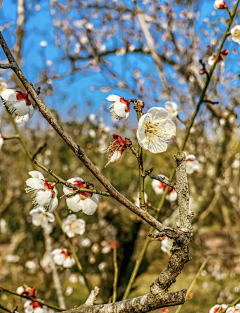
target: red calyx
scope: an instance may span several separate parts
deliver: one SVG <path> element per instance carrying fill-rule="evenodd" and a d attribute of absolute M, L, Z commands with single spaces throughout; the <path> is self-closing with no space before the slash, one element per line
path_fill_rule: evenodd
<path fill-rule="evenodd" d="M 165 240 L 166 237 L 161 237 L 159 238 L 161 241 Z"/>
<path fill-rule="evenodd" d="M 120 97 L 120 102 L 126 105 L 125 112 L 129 112 L 130 110 L 130 106 L 131 100 L 125 100 L 124 98 Z"/>
<path fill-rule="evenodd" d="M 52 183 L 48 183 L 48 179 L 46 177 L 45 180 L 44 186 L 45 190 L 50 191 L 51 191 L 52 195 L 52 197 L 53 199 L 55 195 L 55 191 L 53 190 L 54 186 Z"/>
<path fill-rule="evenodd" d="M 23 93 L 20 91 L 16 91 L 17 96 L 16 94 L 16 96 L 17 100 L 21 101 L 25 101 L 27 106 L 30 106 L 31 104 L 30 100 L 28 99 L 28 95 L 27 93 Z"/>
<path fill-rule="evenodd" d="M 221 54 L 224 55 L 228 55 L 229 51 L 226 49 L 225 49 L 221 51 Z"/>
<path fill-rule="evenodd" d="M 30 287 L 28 290 L 28 296 L 31 297 L 36 298 L 36 291 L 34 287 Z"/>
<path fill-rule="evenodd" d="M 62 250 L 61 253 L 61 254 L 65 255 L 64 256 L 66 260 L 68 257 L 71 257 L 71 254 L 67 251 Z"/>
<path fill-rule="evenodd" d="M 224 1 L 221 2 L 223 3 L 219 5 L 219 9 L 226 9 L 227 7 L 226 2 Z"/>
<path fill-rule="evenodd" d="M 163 182 L 159 181 L 159 188 L 164 190 L 165 192 L 166 186 Z M 174 190 L 171 186 L 168 191 L 168 195 Z"/>
<path fill-rule="evenodd" d="M 40 307 L 41 309 L 42 307 L 42 305 L 40 303 L 36 302 L 32 302 L 34 301 L 30 302 L 30 305 L 35 309 Z"/>
<path fill-rule="evenodd" d="M 166 307 L 165 306 L 162 310 L 163 313 L 169 313 L 169 309 Z"/>
<path fill-rule="evenodd" d="M 125 148 L 127 148 L 131 143 L 131 141 L 124 141 L 121 136 L 114 134 L 113 133 L 113 138 L 118 141 L 119 144 Z"/>
<path fill-rule="evenodd" d="M 86 182 L 78 180 L 77 180 L 73 183 L 76 187 L 81 188 L 86 188 L 88 187 Z M 90 197 L 88 196 L 92 197 L 92 193 L 86 192 L 81 192 L 79 195 L 82 200 L 84 200 L 88 197 Z"/>
<path fill-rule="evenodd" d="M 111 242 L 110 246 L 110 250 L 111 252 L 114 248 L 114 247 L 118 248 L 119 246 L 119 242 L 118 241 L 114 241 L 112 242 Z"/>

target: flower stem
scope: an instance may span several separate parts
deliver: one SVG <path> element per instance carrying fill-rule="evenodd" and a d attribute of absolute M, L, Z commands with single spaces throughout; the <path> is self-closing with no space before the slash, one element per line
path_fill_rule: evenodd
<path fill-rule="evenodd" d="M 119 269 L 118 271 L 117 256 L 117 248 L 116 244 L 114 244 L 113 249 L 113 256 L 114 272 L 113 288 L 113 292 L 112 303 L 115 303 L 117 298 L 117 287 L 118 279 L 118 275 Z"/>
<path fill-rule="evenodd" d="M 186 297 L 185 299 L 187 300 L 190 293 L 195 285 L 197 280 L 200 275 L 201 272 L 204 268 L 208 260 L 208 259 L 207 257 L 201 265 L 196 275 L 187 291 Z M 179 305 L 176 311 L 175 312 L 175 313 L 179 313 L 180 312 L 183 305 Z"/>
<path fill-rule="evenodd" d="M 65 180 L 56 174 L 50 169 L 49 169 L 44 166 L 38 161 L 35 159 L 32 161 L 39 167 L 45 171 L 58 180 L 58 182 L 76 190 L 77 191 L 67 195 L 67 197 L 70 197 L 75 195 L 79 193 L 80 192 L 86 192 L 103 195 L 104 196 L 112 196 L 106 191 L 99 191 L 94 189 L 80 188 L 74 185 L 69 183 Z"/>
<path fill-rule="evenodd" d="M 44 301 L 40 299 L 36 298 L 34 298 L 18 294 L 18 293 L 11 291 L 2 287 L 0 287 L 0 293 L 2 292 L 6 292 L 13 295 L 23 298 L 25 298 L 29 300 L 33 300 L 31 301 L 36 302 L 42 305 L 44 305 L 55 310 L 59 311 L 63 311 L 66 309 L 62 309 L 54 305 L 47 303 Z"/>
<path fill-rule="evenodd" d="M 77 266 L 79 270 L 79 271 L 83 277 L 85 282 L 85 284 L 89 292 L 90 293 L 92 289 L 89 282 L 88 281 L 84 272 L 83 268 L 77 255 L 70 240 L 66 235 L 64 232 L 63 232 L 66 238 L 67 243 L 69 247 L 70 251 L 74 258 Z M 54 214 L 56 219 L 62 231 L 62 222 L 59 215 L 57 211 L 55 209 Z"/>
<path fill-rule="evenodd" d="M 201 105 L 204 101 L 205 95 L 212 76 L 222 49 L 225 42 L 228 36 L 228 34 L 234 18 L 235 17 L 240 0 L 238 0 L 236 3 L 232 13 L 229 20 L 228 25 L 221 43 L 217 52 L 215 61 L 211 68 L 203 89 L 200 96 L 199 100 L 190 122 L 187 126 L 184 138 L 180 148 L 180 152 L 184 150 L 186 143 L 190 134 L 190 131 L 192 127 L 196 117 L 200 109 Z M 137 260 L 136 261 L 132 274 L 123 297 L 123 300 L 127 299 L 129 293 L 136 276 L 147 247 L 150 240 L 148 236 L 145 240 L 143 247 Z M 164 192 L 159 203 L 159 204 L 155 218 L 158 219 L 159 215 L 165 200 L 167 194 L 170 187 L 167 187 Z M 175 169 L 172 169 L 169 179 L 171 182 L 175 173 Z M 151 227 L 148 233 L 152 233 L 154 227 Z"/>

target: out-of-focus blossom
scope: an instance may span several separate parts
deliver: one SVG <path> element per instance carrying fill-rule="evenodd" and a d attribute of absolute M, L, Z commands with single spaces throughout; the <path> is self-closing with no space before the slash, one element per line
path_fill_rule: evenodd
<path fill-rule="evenodd" d="M 222 311 L 228 307 L 228 305 L 224 304 L 219 305 L 217 304 L 213 306 L 209 311 L 209 313 L 215 313 L 219 312 L 221 313 L 221 311 Z"/>
<path fill-rule="evenodd" d="M 76 196 L 66 197 L 67 206 L 72 212 L 84 211 L 82 212 L 88 215 L 91 215 L 95 213 L 97 209 L 99 200 L 99 195 L 97 194 L 86 192 L 81 192 L 75 195 Z M 77 187 L 82 188 L 88 188 L 88 184 L 84 182 L 83 178 L 78 177 L 74 177 L 66 181 Z M 74 189 L 64 186 L 63 187 L 63 191 L 65 195 L 69 194 L 74 193 Z"/>
<path fill-rule="evenodd" d="M 68 286 L 65 292 L 65 295 L 68 296 L 72 294 L 73 292 L 73 288 L 70 286 Z"/>
<path fill-rule="evenodd" d="M 89 135 L 91 138 L 95 138 L 96 137 L 96 133 L 95 130 L 91 129 L 89 131 Z"/>
<path fill-rule="evenodd" d="M 238 304 L 233 307 L 229 307 L 226 312 L 227 313 L 240 313 L 240 304 Z"/>
<path fill-rule="evenodd" d="M 67 250 L 68 249 L 56 249 L 52 251 L 53 261 L 58 265 L 60 265 L 64 267 L 64 268 L 68 268 L 72 267 L 75 263 L 75 261 L 73 257 Z"/>
<path fill-rule="evenodd" d="M 135 198 L 134 204 L 139 207 L 140 207 L 140 200 L 139 199 L 140 193 L 138 193 Z M 146 193 L 144 191 L 144 199 L 146 204 L 148 204 L 148 197 Z"/>
<path fill-rule="evenodd" d="M 228 54 L 229 53 L 227 49 L 223 49 L 225 50 L 222 50 L 218 59 L 217 63 L 220 63 L 221 66 L 224 66 L 224 62 Z M 216 54 L 212 55 L 210 58 L 209 56 L 208 63 L 211 67 L 214 63 L 216 58 Z"/>
<path fill-rule="evenodd" d="M 17 91 L 9 89 L 5 89 L 5 90 L 1 92 L 1 99 L 3 103 L 11 113 L 15 113 L 22 116 L 28 114 L 30 119 L 33 116 L 34 110 L 33 106 L 28 98 L 28 94 L 26 93 L 22 93 L 21 91 Z"/>
<path fill-rule="evenodd" d="M 188 155 L 186 158 L 186 168 L 187 174 L 191 174 L 195 171 L 199 171 L 200 167 L 198 160 L 195 159 L 197 158 L 193 155 Z"/>
<path fill-rule="evenodd" d="M 128 119 L 130 114 L 130 104 L 131 100 L 126 100 L 123 98 L 119 96 L 115 95 L 111 94 L 113 95 L 109 95 L 106 99 L 112 103 L 112 104 L 107 108 L 112 110 L 110 110 L 112 117 L 113 117 L 117 119 L 119 122 L 121 119 L 124 124 Z"/>
<path fill-rule="evenodd" d="M 0 233 L 5 234 L 3 233 L 7 233 L 8 229 L 7 223 L 5 219 L 1 218 L 0 221 Z"/>
<path fill-rule="evenodd" d="M 170 255 L 170 252 L 172 248 L 173 242 L 172 240 L 166 237 L 162 237 L 161 239 L 160 237 L 161 243 L 161 250 L 169 255 Z"/>
<path fill-rule="evenodd" d="M 170 119 L 171 119 L 175 117 L 177 117 L 178 113 L 178 106 L 175 102 L 169 101 L 168 100 L 165 104 L 165 108 L 168 113 L 169 120 Z"/>
<path fill-rule="evenodd" d="M 23 116 L 16 114 L 13 115 L 14 119 L 14 122 L 15 120 L 16 124 L 22 125 L 26 123 L 29 119 L 29 115 L 27 114 Z"/>
<path fill-rule="evenodd" d="M 167 186 L 162 182 L 157 180 L 152 180 L 152 187 L 157 195 L 159 195 L 163 194 Z M 167 194 L 166 199 L 171 202 L 176 201 L 177 197 L 177 194 L 175 190 L 171 187 L 170 187 Z M 165 177 L 166 179 L 166 176 L 160 174 L 159 177 Z"/>
<path fill-rule="evenodd" d="M 69 282 L 72 283 L 77 283 L 78 282 L 78 278 L 76 274 L 71 274 L 69 277 Z"/>
<path fill-rule="evenodd" d="M 45 40 L 41 41 L 40 41 L 39 45 L 42 47 L 46 47 L 48 45 L 47 41 L 43 41 Z"/>
<path fill-rule="evenodd" d="M 227 5 L 225 1 L 221 0 L 215 0 L 214 4 L 214 8 L 217 9 L 221 9 L 219 10 L 223 9 L 226 9 L 227 7 Z"/>
<path fill-rule="evenodd" d="M 106 262 L 102 262 L 98 265 L 98 269 L 101 271 L 103 271 L 107 268 L 108 264 Z"/>
<path fill-rule="evenodd" d="M 125 150 L 131 145 L 131 141 L 124 141 L 121 137 L 121 136 L 114 134 L 113 137 L 115 139 L 111 141 L 108 148 L 107 147 L 107 151 L 109 154 L 109 160 L 107 164 L 106 163 L 105 167 L 106 169 L 107 165 L 118 160 L 120 160 L 119 159 L 124 151 Z"/>
<path fill-rule="evenodd" d="M 49 222 L 51 223 L 55 221 L 55 218 L 53 214 L 45 210 L 43 206 L 42 208 L 41 206 L 30 211 L 29 213 L 32 217 L 32 221 L 33 225 L 38 226 L 42 226 L 40 227 L 45 228 L 47 227 Z"/>
<path fill-rule="evenodd" d="M 0 134 L 0 149 L 1 149 L 4 143 L 4 139 L 5 137 Z"/>
<path fill-rule="evenodd" d="M 169 309 L 167 307 L 163 307 L 165 308 L 162 308 L 162 312 L 165 313 L 169 313 Z"/>
<path fill-rule="evenodd" d="M 82 247 L 85 247 L 86 248 L 91 246 L 91 240 L 88 238 L 83 238 L 81 242 Z"/>
<path fill-rule="evenodd" d="M 170 139 L 174 137 L 176 133 L 176 127 L 174 123 L 168 118 L 168 112 L 164 108 L 158 107 L 153 107 L 145 114 L 139 119 L 137 134 L 138 143 L 143 149 L 148 150 L 153 153 L 160 153 L 166 151 L 169 143 Z"/>
<path fill-rule="evenodd" d="M 67 218 L 63 220 L 62 224 L 62 228 L 69 238 L 71 238 L 78 234 L 81 235 L 85 232 L 85 221 L 82 219 L 78 219 L 77 216 L 78 215 L 72 214 L 67 217 Z"/>
<path fill-rule="evenodd" d="M 0 92 L 1 92 L 8 88 L 8 85 L 2 77 L 0 77 Z"/>
<path fill-rule="evenodd" d="M 37 267 L 37 263 L 35 261 L 29 260 L 25 263 L 25 267 L 29 270 L 30 274 L 34 274 L 36 271 Z"/>
<path fill-rule="evenodd" d="M 17 255 L 9 254 L 5 256 L 5 260 L 10 263 L 17 263 L 20 259 L 21 258 Z"/>
<path fill-rule="evenodd" d="M 45 253 L 43 257 L 40 261 L 40 263 L 45 272 L 48 274 L 52 272 L 52 263 L 53 261 L 51 255 L 50 255 L 47 253 Z"/>
<path fill-rule="evenodd" d="M 240 44 L 240 25 L 237 25 L 231 29 L 232 40 L 237 43 Z"/>
<path fill-rule="evenodd" d="M 191 294 L 190 292 L 188 296 L 191 300 L 194 296 L 194 293 L 191 292 Z"/>
<path fill-rule="evenodd" d="M 36 289 L 33 287 L 23 286 L 21 286 L 17 288 L 16 293 L 20 295 L 31 297 L 36 297 Z"/>
<path fill-rule="evenodd" d="M 32 171 L 28 174 L 33 177 L 28 179 L 27 180 L 26 182 L 27 188 L 25 189 L 27 193 L 30 193 L 33 200 L 33 204 L 36 206 L 41 206 L 43 207 L 51 213 L 57 208 L 58 202 L 57 196 L 58 192 L 54 186 L 56 184 L 52 183 L 48 183 L 48 179 L 44 178 L 43 174 L 38 171 Z"/>
<path fill-rule="evenodd" d="M 31 300 L 27 300 L 24 304 L 24 307 L 25 313 L 46 313 L 47 311 L 47 307 L 42 305 L 37 302 L 35 302 Z"/>
<path fill-rule="evenodd" d="M 89 120 L 92 122 L 94 122 L 96 119 L 96 115 L 94 114 L 90 114 L 89 116 Z"/>

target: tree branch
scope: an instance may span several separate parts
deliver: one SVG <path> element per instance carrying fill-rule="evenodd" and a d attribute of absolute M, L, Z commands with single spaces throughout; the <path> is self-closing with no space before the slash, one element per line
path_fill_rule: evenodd
<path fill-rule="evenodd" d="M 154 179 L 160 181 L 170 187 L 174 189 L 176 188 L 176 184 L 172 182 L 167 178 L 163 176 L 159 175 L 159 176 L 155 174 L 151 173 L 149 173 L 148 176 L 152 179 Z"/>

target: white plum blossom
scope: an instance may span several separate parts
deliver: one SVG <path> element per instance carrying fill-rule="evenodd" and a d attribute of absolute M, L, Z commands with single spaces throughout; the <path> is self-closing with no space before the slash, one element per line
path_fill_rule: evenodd
<path fill-rule="evenodd" d="M 42 228 L 46 228 L 48 225 L 48 223 L 51 223 L 55 221 L 55 218 L 53 214 L 45 210 L 44 207 L 39 206 L 29 212 L 29 213 L 32 217 L 32 221 L 33 225 L 37 226 L 41 226 Z"/>
<path fill-rule="evenodd" d="M 232 40 L 237 43 L 240 44 L 240 25 L 237 25 L 231 29 Z"/>
<path fill-rule="evenodd" d="M 62 224 L 62 228 L 69 238 L 71 238 L 78 234 L 81 235 L 85 232 L 85 221 L 82 219 L 78 219 L 77 216 L 78 215 L 72 214 L 67 217 L 67 218 L 63 220 Z"/>
<path fill-rule="evenodd" d="M 15 123 L 19 125 L 24 125 L 29 119 L 29 115 L 27 114 L 23 116 L 16 114 L 13 115 Z"/>
<path fill-rule="evenodd" d="M 215 0 L 214 4 L 214 8 L 216 9 L 220 9 L 220 10 L 228 8 L 227 7 L 226 2 L 222 0 Z"/>
<path fill-rule="evenodd" d="M 233 307 L 229 307 L 226 312 L 227 313 L 239 313 L 240 311 L 240 304 L 238 304 Z"/>
<path fill-rule="evenodd" d="M 28 98 L 28 94 L 17 90 L 17 91 L 9 89 L 5 89 L 5 90 L 1 92 L 1 99 L 3 103 L 11 113 L 15 113 L 22 116 L 28 114 L 30 119 L 33 116 L 34 110 L 33 106 Z"/>
<path fill-rule="evenodd" d="M 165 104 L 165 108 L 168 113 L 168 117 L 171 119 L 177 117 L 178 113 L 178 106 L 175 102 L 169 101 L 168 100 Z"/>
<path fill-rule="evenodd" d="M 225 65 L 224 61 L 226 60 L 228 53 L 229 53 L 227 49 L 223 49 L 225 50 L 222 50 L 218 59 L 217 63 L 220 63 L 220 66 L 224 66 Z M 210 56 L 208 60 L 208 63 L 211 67 L 214 63 L 216 58 L 216 54 L 215 54 L 211 56 Z"/>
<path fill-rule="evenodd" d="M 195 159 L 197 158 L 193 155 L 188 155 L 186 158 L 186 170 L 187 174 L 191 174 L 195 171 L 199 171 L 200 167 L 198 160 Z"/>
<path fill-rule="evenodd" d="M 138 193 L 135 198 L 134 204 L 139 207 L 140 207 L 140 202 L 139 197 L 140 193 Z M 144 191 L 144 199 L 146 204 L 148 204 L 148 197 L 146 193 Z"/>
<path fill-rule="evenodd" d="M 28 300 L 24 303 L 24 307 L 25 313 L 47 313 L 47 307 L 42 305 L 37 302 L 35 302 L 31 300 Z"/>
<path fill-rule="evenodd" d="M 161 250 L 169 255 L 170 255 L 170 252 L 172 248 L 173 242 L 172 240 L 167 237 L 162 237 L 161 239 L 160 237 L 161 243 Z"/>
<path fill-rule="evenodd" d="M 130 104 L 131 100 L 126 100 L 123 98 L 119 96 L 111 94 L 106 99 L 112 103 L 112 104 L 107 108 L 112 110 L 110 110 L 112 117 L 113 117 L 117 119 L 119 122 L 120 120 L 124 123 L 128 120 L 130 113 Z"/>
<path fill-rule="evenodd" d="M 27 188 L 25 189 L 27 193 L 30 193 L 33 200 L 33 204 L 36 206 L 41 206 L 43 207 L 51 213 L 57 208 L 58 202 L 57 195 L 58 193 L 55 187 L 54 188 L 55 183 L 48 183 L 48 179 L 44 178 L 43 174 L 38 171 L 32 171 L 28 174 L 33 177 L 26 180 L 26 182 Z"/>
<path fill-rule="evenodd" d="M 174 123 L 168 118 L 168 112 L 164 108 L 158 107 L 153 107 L 145 114 L 141 116 L 139 120 L 137 134 L 138 143 L 143 149 L 148 150 L 153 153 L 160 153 L 166 151 L 169 143 L 170 139 L 174 137 L 176 133 L 176 127 Z"/>
<path fill-rule="evenodd" d="M 91 215 L 95 213 L 97 209 L 99 200 L 99 195 L 97 194 L 86 192 L 80 192 L 74 196 L 68 197 L 66 197 L 67 206 L 71 211 L 76 212 L 82 211 L 84 213 L 88 215 Z M 87 188 L 88 183 L 85 183 L 83 179 L 79 177 L 75 177 L 68 180 L 67 181 L 67 182 L 72 184 L 77 187 L 82 188 Z M 69 194 L 74 193 L 74 189 L 64 186 L 63 187 L 63 191 L 65 195 Z"/>
<path fill-rule="evenodd" d="M 25 285 L 23 286 L 19 286 L 16 291 L 17 294 L 26 296 L 31 297 L 36 297 L 36 291 L 34 287 L 29 287 Z"/>
<path fill-rule="evenodd" d="M 5 137 L 0 134 L 0 149 L 1 149 L 4 143 L 4 139 Z"/>
<path fill-rule="evenodd" d="M 121 136 L 114 134 L 113 136 L 114 140 L 111 141 L 108 148 L 107 147 L 107 151 L 109 154 L 109 160 L 105 167 L 106 168 L 108 164 L 112 163 L 120 159 L 121 156 L 124 151 L 125 150 L 130 146 L 131 142 L 132 141 L 124 141 L 121 137 Z"/>
<path fill-rule="evenodd" d="M 53 260 L 56 264 L 64 267 L 65 268 L 69 268 L 75 265 L 75 261 L 73 257 L 67 250 L 68 249 L 55 249 L 51 252 L 53 259 Z"/>
<path fill-rule="evenodd" d="M 156 195 L 160 195 L 164 194 L 165 190 L 167 186 L 163 182 L 156 180 L 152 180 L 152 187 L 154 190 L 156 194 Z M 166 196 L 166 199 L 171 202 L 172 202 L 176 201 L 177 197 L 177 194 L 175 190 L 171 187 L 170 187 Z M 159 177 L 163 177 L 168 178 L 165 176 L 160 174 Z"/>
<path fill-rule="evenodd" d="M 221 313 L 221 311 L 222 311 L 228 307 L 228 305 L 224 304 L 218 305 L 220 304 L 217 304 L 213 306 L 209 311 L 209 313 L 215 313 L 219 312 Z"/>

